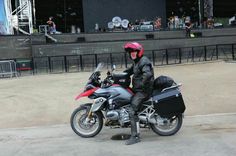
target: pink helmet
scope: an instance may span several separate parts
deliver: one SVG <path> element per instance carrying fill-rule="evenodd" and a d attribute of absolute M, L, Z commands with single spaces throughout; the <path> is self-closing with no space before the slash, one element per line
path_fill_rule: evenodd
<path fill-rule="evenodd" d="M 129 42 L 125 44 L 124 47 L 125 51 L 129 53 L 135 51 L 139 52 L 138 53 L 138 56 L 139 58 L 143 56 L 144 52 L 144 49 L 142 45 L 136 42 Z"/>

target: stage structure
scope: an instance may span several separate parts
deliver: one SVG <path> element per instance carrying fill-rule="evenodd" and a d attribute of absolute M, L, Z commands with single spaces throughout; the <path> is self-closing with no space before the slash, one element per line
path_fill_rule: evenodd
<path fill-rule="evenodd" d="M 213 0 L 204 0 L 204 17 L 213 17 Z"/>
<path fill-rule="evenodd" d="M 169 18 L 173 16 L 180 18 L 190 16 L 192 22 L 199 25 L 209 17 L 220 18 L 229 18 L 235 15 L 236 1 L 228 0 L 166 0 L 168 1 L 162 0 L 0 0 L 0 33 L 6 35 L 17 33 L 19 34 L 23 33 L 29 35 L 33 33 L 33 27 L 37 29 L 39 25 L 45 25 L 48 18 L 53 15 L 57 30 L 64 33 L 73 33 L 72 28 L 76 28 L 76 32 L 94 32 L 96 27 L 97 28 L 102 31 L 112 29 L 119 27 L 127 29 L 127 21 L 133 23 L 137 20 L 143 19 L 147 21 L 153 21 L 157 16 L 161 17 L 162 26 L 161 27 L 165 29 Z M 123 21 L 113 22 L 114 17 L 118 17 Z M 142 26 L 145 29 L 151 29 L 151 24 Z"/>
<path fill-rule="evenodd" d="M 13 28 L 19 33 L 19 32 L 25 34 L 29 35 L 33 33 L 33 19 L 32 8 L 32 4 L 31 0 L 14 0 L 16 5 L 16 6 L 15 10 L 11 13 L 12 17 Z"/>
<path fill-rule="evenodd" d="M 0 0 L 0 33 L 3 35 L 12 35 L 15 33 L 19 34 L 20 33 L 24 34 L 29 35 L 33 33 L 33 22 L 32 9 L 32 5 L 31 0 Z M 14 6 L 12 6 L 12 4 L 17 4 Z M 13 7 L 14 9 L 14 10 L 12 9 Z"/>
<path fill-rule="evenodd" d="M 146 21 L 144 22 L 152 21 L 159 16 L 162 20 L 162 24 L 165 28 L 166 22 L 166 1 L 164 0 L 83 0 L 83 12 L 84 26 L 85 32 L 91 32 L 95 31 L 96 26 L 99 26 L 100 30 L 102 30 L 102 31 L 110 26 L 112 19 L 113 21 L 115 16 L 116 18 L 115 19 L 127 20 L 132 23 L 134 24 L 136 20 L 140 21 L 141 20 Z M 115 26 L 119 25 L 119 20 L 118 23 L 116 21 Z"/>
<path fill-rule="evenodd" d="M 9 0 L 0 0 L 0 35 L 8 35 L 13 34 L 13 32 L 11 20 L 12 16 L 11 15 L 11 1 Z"/>

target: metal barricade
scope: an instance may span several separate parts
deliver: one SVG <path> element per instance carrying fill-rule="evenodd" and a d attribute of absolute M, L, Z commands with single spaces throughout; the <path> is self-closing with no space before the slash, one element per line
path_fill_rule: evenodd
<path fill-rule="evenodd" d="M 18 74 L 16 68 L 16 62 L 13 60 L 3 60 L 5 61 L 0 61 L 0 78 L 3 77 L 8 77 L 12 78 L 14 76 L 18 77 Z"/>
<path fill-rule="evenodd" d="M 39 25 L 39 33 L 42 33 L 47 34 L 48 30 L 49 30 L 48 25 Z"/>

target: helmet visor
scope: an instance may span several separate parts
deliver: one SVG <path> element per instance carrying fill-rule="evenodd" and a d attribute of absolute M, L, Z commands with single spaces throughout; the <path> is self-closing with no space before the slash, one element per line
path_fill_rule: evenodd
<path fill-rule="evenodd" d="M 125 48 L 125 51 L 129 53 L 135 52 L 139 51 L 138 50 L 131 48 Z"/>

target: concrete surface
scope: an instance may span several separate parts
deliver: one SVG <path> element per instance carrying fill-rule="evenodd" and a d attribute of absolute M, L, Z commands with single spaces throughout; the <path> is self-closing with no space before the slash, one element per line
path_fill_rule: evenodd
<path fill-rule="evenodd" d="M 181 130 L 176 135 L 168 137 L 160 137 L 148 129 L 141 129 L 142 142 L 138 144 L 130 146 L 125 146 L 123 141 L 115 141 L 110 139 L 112 135 L 123 133 L 129 133 L 130 129 L 114 129 L 104 128 L 99 135 L 93 138 L 85 139 L 77 136 L 70 128 L 69 121 L 72 111 L 82 103 L 89 102 L 86 98 L 77 102 L 73 98 L 84 89 L 83 87 L 90 73 L 86 72 L 82 73 L 58 74 L 31 76 L 9 79 L 1 79 L 0 82 L 0 139 L 0 156 L 58 156 L 62 155 L 87 156 L 122 156 L 126 155 L 133 156 L 139 155 L 184 156 L 235 156 L 236 154 L 236 88 L 236 62 L 214 62 L 212 63 L 172 66 L 155 67 L 155 76 L 164 75 L 168 75 L 174 78 L 178 82 L 183 83 L 182 91 L 187 109 L 185 113 L 186 117 Z"/>
<path fill-rule="evenodd" d="M 80 104 L 91 101 L 85 98 L 80 101 L 75 101 L 74 99 L 76 95 L 83 91 L 84 86 L 88 78 L 91 73 L 87 72 L 80 73 L 57 74 L 45 75 L 29 76 L 10 79 L 0 79 L 0 100 L 1 98 L 0 107 L 0 128 L 11 128 L 58 124 L 68 123 L 72 112 Z M 186 115 L 199 115 L 217 113 L 232 113 L 236 112 L 236 103 L 235 105 L 236 97 L 236 63 L 214 62 L 212 63 L 187 65 L 156 67 L 155 70 L 155 76 L 164 75 L 168 75 L 174 78 L 178 82 L 182 83 L 183 85 L 181 89 L 182 91 L 186 106 Z M 106 70 L 102 74 L 106 75 Z"/>
<path fill-rule="evenodd" d="M 111 136 L 120 133 L 129 133 L 130 129 L 116 129 L 104 128 L 96 137 L 87 139 L 77 136 L 71 129 L 69 125 L 61 125 L 29 128 L 11 129 L 4 129 L 0 130 L 0 156 L 144 156 L 142 155 L 151 156 L 199 156 L 236 156 L 236 113 L 234 114 L 215 115 L 197 116 L 193 117 L 187 116 L 184 120 L 183 127 L 176 135 L 167 137 L 162 137 L 155 134 L 149 129 L 141 129 L 141 133 L 142 141 L 137 144 L 128 146 L 124 144 L 124 141 L 110 140 Z"/>

